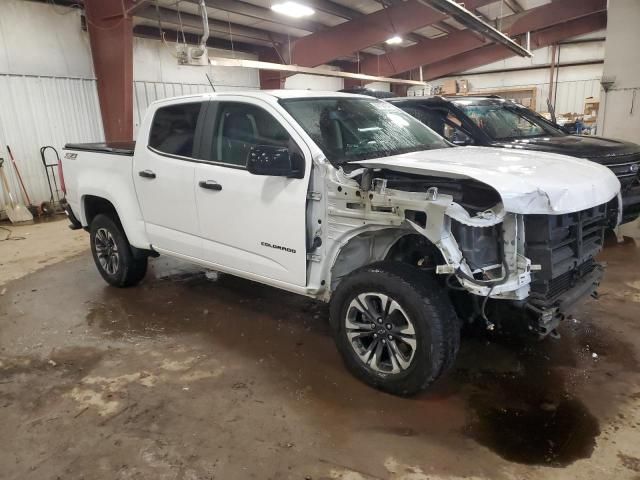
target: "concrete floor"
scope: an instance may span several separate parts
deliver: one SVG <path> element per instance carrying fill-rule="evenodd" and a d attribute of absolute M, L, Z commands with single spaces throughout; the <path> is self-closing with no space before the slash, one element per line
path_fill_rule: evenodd
<path fill-rule="evenodd" d="M 378 392 L 353 379 L 342 366 L 326 324 L 327 308 L 301 297 L 228 276 L 207 275 L 197 269 L 163 258 L 155 259 L 146 280 L 136 288 L 121 290 L 108 287 L 98 275 L 87 250 L 34 272 L 25 266 L 22 277 L 0 286 L 0 476 L 4 479 L 368 479 L 419 480 L 444 478 L 529 479 L 640 479 L 640 246 L 629 238 L 623 245 L 612 244 L 601 257 L 610 264 L 599 301 L 590 300 L 562 328 L 562 339 L 527 345 L 478 337 L 465 338 L 455 369 L 428 393 L 406 400 Z M 50 227 L 52 256 L 73 235 L 61 221 Z M 0 241 L 0 264 L 15 246 Z M 29 253 L 29 240 L 23 240 L 20 248 Z"/>

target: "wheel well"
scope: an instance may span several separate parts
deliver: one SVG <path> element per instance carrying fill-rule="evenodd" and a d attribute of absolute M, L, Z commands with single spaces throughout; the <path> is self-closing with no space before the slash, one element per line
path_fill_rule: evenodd
<path fill-rule="evenodd" d="M 395 261 L 425 268 L 434 268 L 439 264 L 445 263 L 441 252 L 435 245 L 424 236 L 417 234 L 407 234 L 398 239 L 391 247 L 383 260 Z"/>
<path fill-rule="evenodd" d="M 443 262 L 441 253 L 430 241 L 423 236 L 404 229 L 391 229 L 364 232 L 350 239 L 341 249 L 332 267 L 331 284 L 331 290 L 334 291 L 342 279 L 358 268 L 383 260 L 393 261 L 423 267 L 431 267 Z M 429 265 L 423 265 L 426 258 Z"/>
<path fill-rule="evenodd" d="M 119 217 L 115 208 L 111 202 L 101 197 L 88 195 L 83 198 L 85 218 L 88 227 L 97 214 L 104 214 L 109 216 L 116 221 L 119 222 Z"/>

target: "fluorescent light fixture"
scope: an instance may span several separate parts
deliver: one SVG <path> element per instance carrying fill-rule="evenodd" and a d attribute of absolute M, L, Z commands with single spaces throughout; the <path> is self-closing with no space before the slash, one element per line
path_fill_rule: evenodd
<path fill-rule="evenodd" d="M 295 18 L 300 18 L 310 16 L 316 12 L 312 8 L 293 1 L 286 1 L 284 2 L 276 3 L 271 6 L 272 10 L 277 13 Z"/>
<path fill-rule="evenodd" d="M 403 43 L 401 42 L 404 40 L 399 36 L 396 35 L 386 40 L 386 43 L 390 45 Z"/>

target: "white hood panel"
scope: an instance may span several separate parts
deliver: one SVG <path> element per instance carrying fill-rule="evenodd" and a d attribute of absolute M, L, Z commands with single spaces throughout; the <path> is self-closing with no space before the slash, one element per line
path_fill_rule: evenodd
<path fill-rule="evenodd" d="M 613 173 L 606 167 L 589 161 L 563 155 L 530 151 L 517 151 L 497 148 L 475 147 L 458 147 L 416 152 L 356 162 L 364 167 L 381 168 L 407 173 L 476 180 L 493 187 L 501 196 L 506 211 L 521 214 L 563 214 L 582 210 L 608 202 L 617 195 L 620 189 L 620 183 Z"/>

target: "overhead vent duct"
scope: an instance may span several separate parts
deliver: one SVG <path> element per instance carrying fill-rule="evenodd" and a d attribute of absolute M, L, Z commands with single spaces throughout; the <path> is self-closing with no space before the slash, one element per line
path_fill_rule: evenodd
<path fill-rule="evenodd" d="M 205 0 L 200 0 L 199 3 L 203 26 L 203 34 L 201 38 L 200 43 L 197 47 L 189 47 L 187 50 L 187 56 L 186 60 L 189 65 L 208 65 L 209 63 L 207 44 L 210 34 L 208 15 Z"/>

